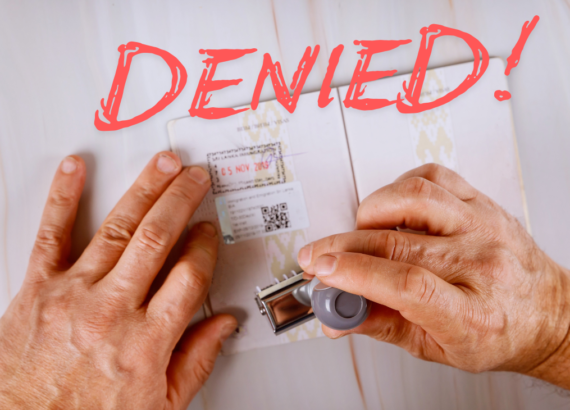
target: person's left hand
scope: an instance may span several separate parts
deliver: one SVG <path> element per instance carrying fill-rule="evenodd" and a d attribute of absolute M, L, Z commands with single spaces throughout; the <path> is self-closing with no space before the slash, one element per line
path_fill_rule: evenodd
<path fill-rule="evenodd" d="M 209 175 L 200 167 L 182 168 L 180 160 L 168 151 L 155 156 L 107 218 L 91 243 L 75 264 L 67 261 L 71 242 L 71 232 L 86 174 L 84 162 L 76 156 L 66 158 L 59 167 L 53 182 L 23 286 L 0 321 L 0 408 L 181 409 L 186 407 L 210 374 L 222 343 L 237 327 L 236 319 L 228 315 L 213 316 L 184 332 L 190 320 L 200 307 L 207 293 L 216 259 L 218 240 L 215 227 L 208 223 L 198 224 L 189 232 L 182 255 L 157 293 L 150 298 L 149 289 L 170 251 L 210 187 Z"/>

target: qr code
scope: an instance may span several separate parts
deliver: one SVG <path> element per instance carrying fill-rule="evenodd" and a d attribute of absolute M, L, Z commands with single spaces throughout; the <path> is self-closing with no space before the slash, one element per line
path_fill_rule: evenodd
<path fill-rule="evenodd" d="M 289 215 L 287 203 L 282 203 L 272 206 L 261 207 L 261 210 L 265 226 L 265 232 L 270 232 L 291 227 L 291 223 L 289 219 Z"/>

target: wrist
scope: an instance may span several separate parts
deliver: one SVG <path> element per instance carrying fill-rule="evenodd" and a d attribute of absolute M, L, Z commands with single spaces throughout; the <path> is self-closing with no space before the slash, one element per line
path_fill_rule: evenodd
<path fill-rule="evenodd" d="M 547 328 L 545 333 L 549 336 L 543 342 L 531 348 L 542 350 L 539 361 L 530 370 L 522 373 L 530 376 L 541 379 L 566 389 L 570 389 L 570 271 L 549 259 L 548 267 L 549 275 L 553 278 L 545 295 L 549 307 L 542 314 L 546 315 Z"/>

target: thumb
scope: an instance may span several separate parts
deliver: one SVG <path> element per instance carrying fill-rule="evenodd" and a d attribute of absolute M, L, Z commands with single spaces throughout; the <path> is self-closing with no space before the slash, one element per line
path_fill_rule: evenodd
<path fill-rule="evenodd" d="M 450 333 L 451 327 L 456 325 L 456 317 L 458 309 L 463 303 L 464 296 L 460 290 L 431 272 L 420 267 L 386 259 L 357 253 L 338 252 L 322 255 L 315 261 L 314 272 L 322 283 L 355 294 L 361 295 L 372 301 L 398 311 L 403 317 L 411 322 L 420 326 L 430 334 L 443 336 Z"/>
<path fill-rule="evenodd" d="M 222 343 L 234 332 L 237 326 L 237 320 L 231 315 L 224 314 L 214 316 L 196 324 L 185 332 L 172 354 L 167 371 L 167 398 L 173 409 L 186 409 L 192 399 L 209 377 L 214 367 L 215 361 L 222 347 Z"/>

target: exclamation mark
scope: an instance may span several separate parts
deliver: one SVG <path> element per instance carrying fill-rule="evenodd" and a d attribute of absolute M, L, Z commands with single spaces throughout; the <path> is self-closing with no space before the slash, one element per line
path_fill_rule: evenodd
<path fill-rule="evenodd" d="M 510 73 L 510 71 L 518 65 L 522 51 L 529 36 L 539 20 L 539 16 L 537 14 L 530 23 L 527 20 L 523 25 L 520 37 L 512 50 L 511 54 L 507 59 L 507 66 L 505 70 L 505 74 L 507 77 Z M 507 100 L 511 98 L 511 94 L 505 90 L 496 90 L 494 94 L 495 98 L 500 101 Z"/>

